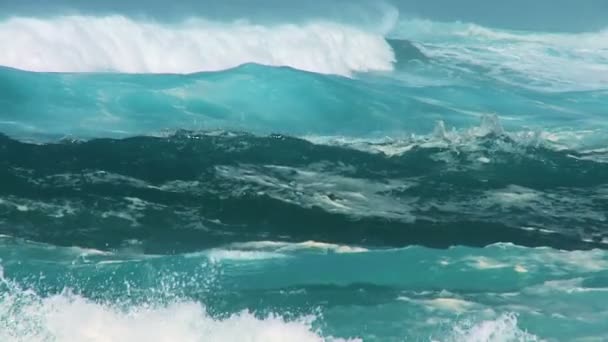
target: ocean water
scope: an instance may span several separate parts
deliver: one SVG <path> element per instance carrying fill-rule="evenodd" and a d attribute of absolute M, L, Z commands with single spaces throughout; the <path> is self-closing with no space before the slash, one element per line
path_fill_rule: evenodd
<path fill-rule="evenodd" d="M 608 3 L 600 0 L 487 2 L 479 0 L 449 1 L 263 1 L 95 1 L 60 0 L 46 3 L 26 1 L 0 2 L 0 342 L 143 341 L 608 341 Z"/>

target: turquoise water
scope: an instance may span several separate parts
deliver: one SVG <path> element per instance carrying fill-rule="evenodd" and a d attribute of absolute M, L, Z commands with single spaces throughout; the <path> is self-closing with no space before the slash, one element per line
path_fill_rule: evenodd
<path fill-rule="evenodd" d="M 295 3 L 282 1 L 214 3 L 202 2 L 81 2 L 64 0 L 45 5 L 27 1 L 0 5 L 0 217 L 0 341 L 600 341 L 608 339 L 608 119 L 608 9 L 602 1 L 586 0 L 575 6 L 566 1 L 496 4 L 470 0 L 455 5 L 437 1 Z"/>
<path fill-rule="evenodd" d="M 121 341 L 153 339 L 218 340 L 284 340 L 288 339 L 313 340 L 334 337 L 357 337 L 364 340 L 400 340 L 405 336 L 412 340 L 471 341 L 535 340 L 540 339 L 565 340 L 604 335 L 607 316 L 605 309 L 608 256 L 604 251 L 559 251 L 548 248 L 527 248 L 506 244 L 491 245 L 484 248 L 455 247 L 440 251 L 421 247 L 375 250 L 309 242 L 299 243 L 262 242 L 235 244 L 227 248 L 177 255 L 144 255 L 128 249 L 111 253 L 72 247 L 62 247 L 2 238 L 4 273 L 13 279 L 3 284 L 2 320 L 5 340 L 86 339 Z M 24 291 L 18 284 L 36 284 L 37 293 Z M 66 286 L 79 292 L 65 290 Z"/>

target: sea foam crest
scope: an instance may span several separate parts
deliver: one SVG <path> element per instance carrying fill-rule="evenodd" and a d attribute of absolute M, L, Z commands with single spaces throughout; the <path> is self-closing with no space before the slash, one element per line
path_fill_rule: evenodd
<path fill-rule="evenodd" d="M 14 17 L 0 22 L 0 42 L 3 50 L 0 56 L 0 65 L 33 71 L 66 72 L 88 72 L 111 71 L 134 73 L 186 73 L 223 70 L 247 63 L 289 67 L 317 73 L 347 75 L 357 72 L 392 70 L 395 57 L 391 48 L 381 35 L 367 32 L 349 26 L 328 22 L 312 22 L 302 25 L 283 24 L 272 27 L 239 22 L 228 24 L 223 24 L 200 20 L 191 20 L 172 25 L 132 20 L 122 16 L 91 17 L 83 16 L 65 16 L 48 19 Z"/>
<path fill-rule="evenodd" d="M 173 303 L 168 305 L 130 307 L 125 309 L 101 304 L 67 292 L 49 297 L 43 298 L 29 291 L 22 291 L 13 288 L 11 292 L 0 293 L 0 340 L 9 342 L 26 341 L 30 342 L 41 341 L 88 341 L 92 342 L 151 341 L 181 341 L 188 342 L 211 341 L 293 341 L 317 342 L 328 341 L 356 341 L 323 336 L 311 326 L 314 317 L 306 317 L 293 321 L 289 321 L 277 315 L 260 318 L 246 311 L 234 314 L 224 319 L 217 319 L 210 316 L 202 305 L 194 302 Z"/>

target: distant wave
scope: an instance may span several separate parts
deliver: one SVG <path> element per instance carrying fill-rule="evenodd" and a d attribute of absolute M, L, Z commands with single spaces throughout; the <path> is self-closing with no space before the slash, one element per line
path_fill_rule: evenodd
<path fill-rule="evenodd" d="M 123 16 L 62 16 L 49 18 L 10 17 L 0 21 L 0 41 L 4 47 L 0 58 L 0 65 L 31 71 L 74 72 L 189 73 L 230 69 L 243 64 L 252 63 L 273 66 L 286 66 L 306 71 L 347 76 L 370 71 L 390 71 L 403 66 L 403 62 L 412 59 L 434 60 L 457 71 L 465 70 L 483 74 L 504 83 L 545 91 L 574 91 L 608 89 L 608 30 L 582 33 L 554 33 L 515 31 L 486 27 L 471 23 L 433 21 L 422 19 L 398 19 L 396 12 L 382 23 L 382 30 L 338 22 L 311 19 L 299 24 L 253 24 L 246 21 L 221 22 L 191 19 L 172 24 L 135 19 Z"/>
<path fill-rule="evenodd" d="M 303 25 L 287 24 L 272 26 L 265 26 L 242 23 L 218 23 L 200 20 L 192 20 L 173 25 L 139 21 L 121 16 L 91 17 L 83 16 L 65 16 L 48 19 L 16 17 L 0 22 L 0 41 L 3 45 L 3 51 L 0 55 L 0 65 L 33 71 L 74 72 L 90 72 L 109 71 L 133 73 L 188 73 L 229 69 L 247 63 L 254 63 L 275 66 L 287 66 L 303 70 L 329 74 L 349 75 L 354 72 L 378 70 L 391 70 L 394 59 L 393 51 L 381 35 L 366 32 L 353 27 L 327 22 L 312 22 Z"/>

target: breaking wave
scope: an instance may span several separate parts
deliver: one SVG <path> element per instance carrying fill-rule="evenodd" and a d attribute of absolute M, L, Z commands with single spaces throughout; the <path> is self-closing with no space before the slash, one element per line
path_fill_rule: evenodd
<path fill-rule="evenodd" d="M 230 69 L 246 63 L 254 63 L 272 66 L 287 66 L 303 70 L 329 74 L 350 75 L 355 72 L 392 70 L 395 57 L 390 46 L 381 35 L 366 32 L 356 28 L 329 22 L 313 22 L 302 25 L 288 24 L 266 26 L 243 23 L 218 23 L 200 20 L 192 20 L 173 25 L 138 21 L 122 16 L 92 17 L 79 16 L 68 16 L 49 19 L 27 18 L 12 18 L 0 22 L 0 40 L 3 44 L 3 52 L 0 56 L 0 65 L 33 71 L 60 72 L 103 72 L 107 71 L 133 73 L 189 73 Z"/>

